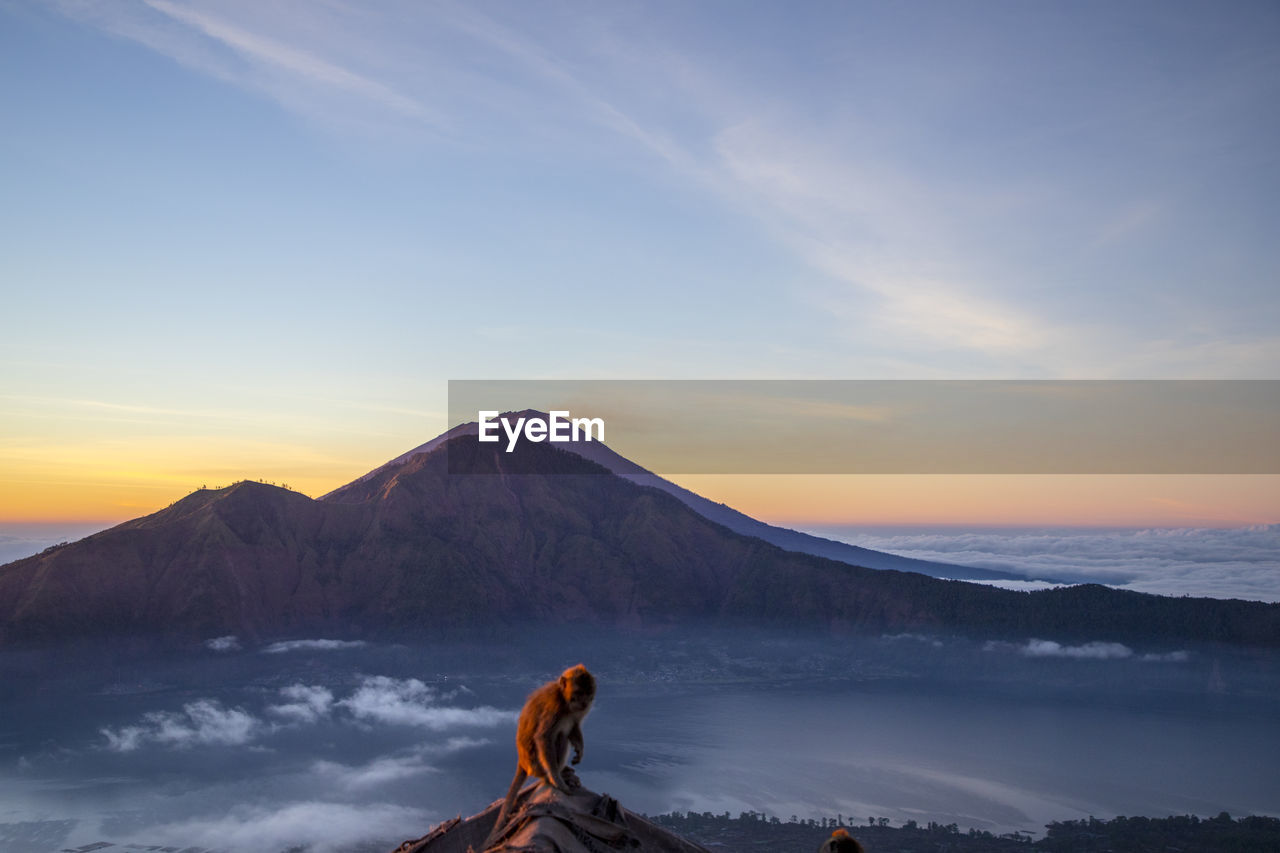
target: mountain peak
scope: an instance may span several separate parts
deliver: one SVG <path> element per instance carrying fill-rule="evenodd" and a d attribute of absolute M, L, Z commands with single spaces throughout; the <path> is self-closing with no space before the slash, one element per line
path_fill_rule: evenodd
<path fill-rule="evenodd" d="M 861 567 L 922 573 L 933 577 L 964 580 L 1037 580 L 1067 583 L 1069 579 L 1039 575 L 1031 576 L 1005 571 L 922 560 L 873 550 L 761 522 L 722 503 L 710 500 L 669 481 L 616 452 L 605 442 L 592 440 L 557 443 L 555 447 L 600 466 L 604 470 L 640 486 L 658 489 L 670 495 L 704 518 L 742 535 L 758 538 L 785 550 L 818 556 Z M 320 500 L 344 503 L 367 500 L 373 494 L 390 483 L 391 475 L 413 460 L 433 454 L 454 440 L 478 435 L 478 423 L 471 421 L 457 426 L 320 498 Z M 534 409 L 501 413 L 500 417 L 510 420 L 532 417 L 547 418 L 547 413 Z M 519 454 L 513 454 L 512 473 L 528 464 Z M 480 469 L 475 473 L 493 473 L 494 467 Z M 468 470 L 465 465 L 456 465 L 453 470 Z M 453 445 L 468 453 L 461 445 Z"/>
<path fill-rule="evenodd" d="M 191 515 L 219 505 L 236 506 L 268 505 L 283 502 L 311 502 L 310 498 L 286 487 L 260 481 L 243 480 L 224 486 L 211 488 L 202 486 L 162 510 L 124 523 L 119 527 L 146 527 Z"/>
<path fill-rule="evenodd" d="M 572 624 L 661 628 L 697 624 L 794 627 L 881 632 L 953 630 L 995 636 L 1035 636 L 1156 640 L 1205 639 L 1272 646 L 1280 643 L 1280 605 L 1163 598 L 1098 588 L 1022 593 L 836 562 L 736 532 L 658 485 L 612 472 L 562 445 L 524 443 L 513 453 L 456 433 L 439 444 L 450 453 L 425 452 L 380 469 L 320 500 L 261 482 L 243 481 L 224 488 L 199 490 L 166 509 L 55 550 L 0 567 L 0 642 L 40 642 L 112 636 L 153 636 L 194 642 L 213 636 L 267 637 L 322 632 L 325 636 L 424 635 L 439 637 L 519 631 L 530 625 Z M 453 456 L 477 477 L 450 474 Z"/>

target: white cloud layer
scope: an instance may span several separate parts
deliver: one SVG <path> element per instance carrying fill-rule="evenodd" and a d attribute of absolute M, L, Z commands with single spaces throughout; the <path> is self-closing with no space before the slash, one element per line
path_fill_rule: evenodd
<path fill-rule="evenodd" d="M 13 522 L 0 524 L 0 565 L 38 554 L 45 549 L 66 542 L 74 542 L 107 526 L 102 524 L 58 523 L 30 523 Z"/>
<path fill-rule="evenodd" d="M 1055 641 L 1032 638 L 1020 645 L 1001 641 L 989 641 L 984 646 L 984 651 L 1012 651 L 1029 658 L 1055 658 L 1102 661 L 1109 660 L 1133 660 L 1158 663 L 1180 663 L 1190 660 L 1190 654 L 1184 650 L 1161 653 L 1146 653 L 1139 655 L 1130 647 L 1121 643 L 1108 641 L 1093 641 L 1077 645 L 1065 645 Z"/>
<path fill-rule="evenodd" d="M 268 707 L 267 712 L 297 723 L 313 723 L 328 715 L 334 703 L 333 693 L 325 687 L 296 684 L 281 689 L 281 696 L 292 701 Z"/>
<path fill-rule="evenodd" d="M 278 654 L 296 651 L 327 651 L 360 648 L 368 644 L 362 641 L 346 641 L 327 639 L 305 639 L 303 640 L 283 641 L 268 645 L 262 651 L 269 654 Z"/>
<path fill-rule="evenodd" d="M 340 703 L 355 717 L 363 721 L 387 724 L 418 726 L 437 731 L 462 725 L 495 726 L 517 719 L 515 713 L 486 706 L 473 709 L 437 705 L 440 698 L 435 690 L 417 679 L 397 680 L 380 675 L 366 679 L 354 694 Z"/>
<path fill-rule="evenodd" d="M 430 822 L 427 813 L 420 809 L 391 805 L 308 801 L 292 803 L 278 808 L 238 806 L 227 814 L 167 824 L 146 829 L 144 839 L 148 845 L 161 844 L 177 848 L 197 847 L 233 851 L 272 851 L 302 847 L 310 853 L 337 853 L 363 844 L 392 841 L 420 834 L 420 829 Z"/>
<path fill-rule="evenodd" d="M 1023 655 L 1030 657 L 1064 657 L 1069 658 L 1102 660 L 1131 658 L 1134 654 L 1132 649 L 1120 643 L 1096 641 L 1077 646 L 1065 646 L 1053 641 L 1031 639 L 1020 650 Z"/>
<path fill-rule="evenodd" d="M 380 725 L 420 727 L 438 732 L 469 727 L 488 728 L 514 722 L 518 714 L 486 706 L 469 708 L 446 704 L 462 690 L 444 694 L 417 679 L 396 679 L 384 676 L 367 676 L 349 696 L 338 701 L 331 689 L 316 685 L 293 684 L 278 691 L 283 701 L 267 705 L 259 716 L 240 708 L 227 708 L 214 699 L 201 699 L 184 705 L 182 711 L 158 711 L 146 713 L 139 724 L 101 730 L 110 751 L 131 752 L 149 744 L 181 749 L 211 745 L 242 745 L 268 736 L 284 728 L 311 725 L 327 720 L 363 726 Z M 365 768 L 361 773 L 371 779 L 418 767 L 413 758 L 389 760 L 384 766 Z M 458 737 L 430 748 L 437 753 L 467 748 L 480 742 Z"/>
<path fill-rule="evenodd" d="M 432 758 L 485 745 L 489 740 L 463 737 L 453 737 L 441 744 L 425 744 L 399 755 L 381 756 L 365 764 L 353 766 L 329 761 L 317 761 L 312 766 L 312 773 L 325 779 L 328 784 L 350 790 L 359 790 L 375 787 L 437 770 L 428 760 Z"/>
<path fill-rule="evenodd" d="M 223 652 L 237 651 L 242 648 L 236 635 L 228 635 L 210 639 L 205 641 L 204 646 L 212 651 Z"/>
<path fill-rule="evenodd" d="M 1101 583 L 1141 592 L 1280 602 L 1280 523 L 1228 529 L 1186 528 L 1117 530 L 1057 529 L 1000 532 L 951 530 L 931 532 L 865 533 L 838 535 L 842 540 L 861 546 L 917 558 L 1007 571 L 1035 577 L 1054 577 Z"/>
<path fill-rule="evenodd" d="M 201 699 L 183 706 L 182 712 L 151 712 L 145 715 L 141 724 L 116 730 L 105 728 L 101 730 L 108 741 L 108 749 L 122 753 L 132 751 L 147 743 L 155 743 L 181 749 L 195 746 L 244 744 L 255 738 L 262 728 L 261 722 L 240 708 L 226 708 L 215 700 Z"/>

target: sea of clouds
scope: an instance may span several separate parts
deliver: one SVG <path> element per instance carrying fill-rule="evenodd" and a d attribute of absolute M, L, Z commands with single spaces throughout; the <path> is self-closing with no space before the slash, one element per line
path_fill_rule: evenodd
<path fill-rule="evenodd" d="M 107 750 L 127 753 L 151 745 L 181 749 L 199 746 L 236 746 L 262 740 L 284 729 L 331 721 L 344 724 L 409 726 L 440 732 L 461 727 L 491 728 L 514 722 L 516 713 L 487 706 L 465 707 L 450 704 L 465 688 L 443 692 L 414 678 L 400 679 L 379 675 L 365 676 L 350 694 L 340 699 L 328 687 L 298 683 L 280 688 L 275 699 L 259 709 L 231 708 L 214 698 L 202 698 L 183 704 L 181 709 L 150 711 L 134 724 L 100 729 Z M 473 741 L 457 741 L 458 748 L 473 745 Z"/>
<path fill-rule="evenodd" d="M 1280 602 L 1280 524 L 1232 528 L 1157 528 L 1135 529 L 1052 528 L 1032 529 L 810 528 L 808 532 L 868 548 L 921 559 L 1007 571 L 1032 578 L 1047 577 L 1101 583 L 1120 588 L 1167 595 L 1236 598 L 1273 602 Z M 1031 589 L 1042 584 L 1013 582 L 1012 586 Z"/>
<path fill-rule="evenodd" d="M 0 565 L 36 554 L 51 546 L 65 542 L 73 542 L 104 529 L 110 525 L 103 523 L 86 523 L 67 522 L 63 523 L 0 523 Z"/>
<path fill-rule="evenodd" d="M 313 853 L 337 853 L 359 848 L 388 849 L 446 816 L 440 806 L 457 785 L 474 785 L 473 767 L 487 767 L 497 739 L 508 743 L 518 712 L 483 703 L 471 689 L 458 683 L 434 684 L 414 677 L 354 672 L 340 652 L 368 653 L 370 644 L 317 639 L 245 649 L 235 636 L 210 638 L 205 647 L 220 654 L 191 657 L 189 665 L 211 667 L 195 688 L 151 689 L 138 694 L 106 688 L 87 698 L 69 730 L 57 726 L 27 743 L 9 744 L 12 761 L 0 754 L 0 849 L 28 853 L 106 843 L 146 849 L 242 851 L 305 849 Z M 245 662 L 279 662 L 269 681 L 227 669 L 224 655 L 240 654 Z M 0 707 L 20 720 L 40 711 L 39 703 Z M 497 776 L 511 772 L 505 759 Z M 488 792 L 481 790 L 472 799 L 482 802 Z"/>
<path fill-rule="evenodd" d="M 1033 578 L 1059 578 L 1075 582 L 1095 582 L 1132 590 L 1177 596 L 1182 595 L 1280 602 L 1280 524 L 1231 528 L 1148 528 L 1136 529 L 1058 528 L 1019 529 L 810 527 L 807 532 L 864 547 L 927 560 L 1001 570 Z M 42 526 L 0 526 L 0 563 L 29 555 L 82 531 L 59 530 L 52 534 Z M 352 645 L 331 639 L 280 642 L 264 651 L 277 653 L 320 648 L 316 644 Z M 999 582 L 1011 588 L 1034 589 L 1047 586 L 1038 580 Z M 224 651 L 237 650 L 234 638 L 218 638 L 227 642 Z"/>

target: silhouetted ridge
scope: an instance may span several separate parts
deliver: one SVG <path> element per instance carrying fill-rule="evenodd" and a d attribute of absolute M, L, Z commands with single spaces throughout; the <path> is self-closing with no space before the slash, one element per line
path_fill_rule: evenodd
<path fill-rule="evenodd" d="M 761 522 L 722 503 L 716 503 L 659 476 L 615 452 L 605 443 L 594 441 L 580 441 L 558 444 L 559 448 L 593 462 L 612 473 L 637 484 L 656 488 L 674 497 L 699 514 L 740 534 L 757 537 L 787 550 L 811 554 L 863 567 L 918 572 L 940 578 L 972 580 L 1041 580 L 1055 582 L 1069 582 L 1073 578 L 1042 575 L 1029 576 L 1005 571 L 922 560 L 873 550 Z M 477 423 L 471 422 L 462 424 L 398 457 L 347 485 L 322 496 L 321 500 L 345 501 L 350 493 L 363 494 L 362 484 L 419 457 L 441 451 L 446 443 L 461 437 L 478 435 Z M 510 419 L 535 416 L 546 419 L 547 414 L 533 410 L 503 413 L 502 417 Z"/>
<path fill-rule="evenodd" d="M 253 481 L 195 493 L 163 510 L 58 549 L 0 567 L 0 642 L 39 642 L 102 636 L 155 636 L 192 641 L 233 633 L 247 640 L 279 636 L 453 636 L 516 631 L 527 623 L 643 627 L 702 624 L 824 628 L 869 632 L 956 630 L 990 636 L 1185 642 L 1199 639 L 1265 645 L 1280 644 L 1280 604 L 1169 598 L 1091 587 L 1024 593 L 894 571 L 865 569 L 779 548 L 708 520 L 665 491 L 612 475 L 589 460 L 547 444 L 523 443 L 514 454 L 462 435 L 431 451 L 382 468 L 319 501 Z M 455 453 L 475 472 L 474 476 L 450 475 L 449 456 Z"/>

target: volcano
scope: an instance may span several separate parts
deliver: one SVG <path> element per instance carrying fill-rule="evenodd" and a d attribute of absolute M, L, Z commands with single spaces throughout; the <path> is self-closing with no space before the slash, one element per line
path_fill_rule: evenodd
<path fill-rule="evenodd" d="M 1170 641 L 1206 640 L 1266 646 L 1280 645 L 1280 604 L 1152 596 L 1089 585 L 1027 593 L 844 562 L 781 547 L 696 511 L 681 496 L 644 479 L 645 470 L 619 472 L 559 445 L 525 443 L 511 455 L 460 428 L 316 500 L 285 489 L 248 480 L 222 489 L 197 491 L 160 511 L 0 568 L 0 643 L 11 646 L 122 637 L 189 643 L 232 633 L 249 641 L 292 636 L 339 636 L 351 638 L 492 636 L 545 624 L 655 631 L 677 626 L 753 626 L 845 632 L 946 631 L 991 636 Z"/>

